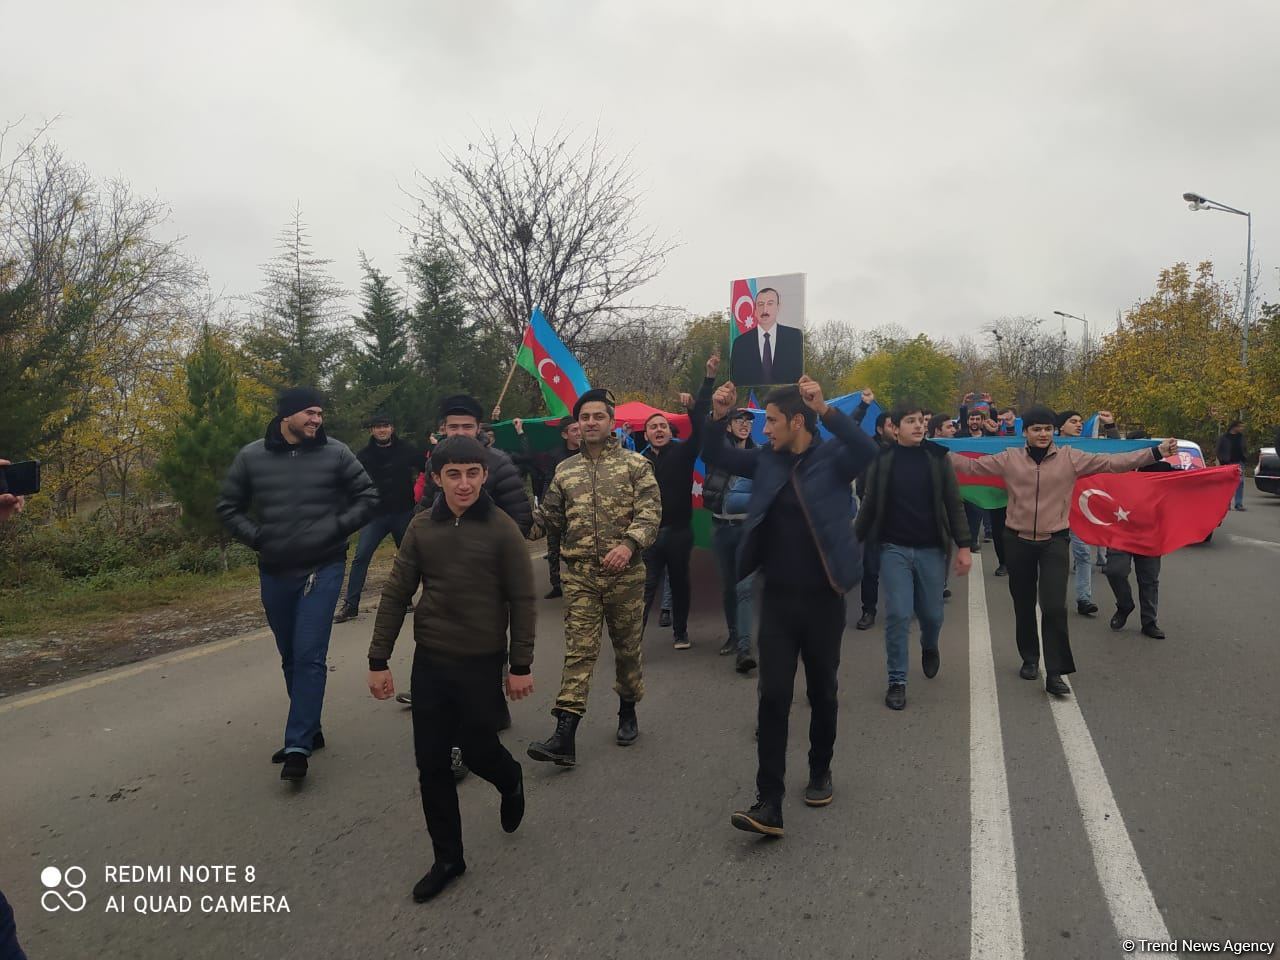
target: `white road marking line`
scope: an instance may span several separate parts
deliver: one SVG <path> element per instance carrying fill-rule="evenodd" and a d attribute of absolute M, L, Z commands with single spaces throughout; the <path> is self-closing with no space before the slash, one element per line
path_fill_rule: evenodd
<path fill-rule="evenodd" d="M 1233 534 L 1226 534 L 1225 536 L 1230 542 L 1235 543 L 1252 546 L 1256 546 L 1275 551 L 1280 551 L 1280 542 L 1251 538 Z"/>
<path fill-rule="evenodd" d="M 1024 952 L 1020 902 L 1006 768 L 981 557 L 975 554 L 969 579 L 970 750 L 971 862 L 971 937 L 970 956 L 976 960 L 1023 960 Z"/>
<path fill-rule="evenodd" d="M 159 656 L 128 667 L 94 675 L 83 679 L 64 682 L 40 691 L 0 701 L 0 714 L 48 701 L 178 663 L 202 657 L 270 635 L 269 630 L 259 630 L 223 640 L 207 643 L 172 654 Z"/>
<path fill-rule="evenodd" d="M 1168 942 L 1170 937 L 1138 858 L 1086 722 L 1074 694 L 1067 697 L 1049 696 L 1051 712 L 1064 753 L 1091 849 L 1096 870 L 1118 940 L 1142 939 Z M 1037 603 L 1037 620 L 1041 620 L 1041 611 Z"/>

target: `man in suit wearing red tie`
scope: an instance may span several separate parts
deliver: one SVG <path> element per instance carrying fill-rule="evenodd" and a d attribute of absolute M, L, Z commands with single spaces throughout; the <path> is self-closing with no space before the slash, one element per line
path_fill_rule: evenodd
<path fill-rule="evenodd" d="M 779 324 L 780 295 L 776 289 L 767 286 L 756 294 L 754 313 L 756 324 L 751 330 L 738 336 L 733 344 L 730 361 L 730 375 L 733 382 L 753 384 L 795 383 L 803 373 L 803 333 L 800 329 Z"/>

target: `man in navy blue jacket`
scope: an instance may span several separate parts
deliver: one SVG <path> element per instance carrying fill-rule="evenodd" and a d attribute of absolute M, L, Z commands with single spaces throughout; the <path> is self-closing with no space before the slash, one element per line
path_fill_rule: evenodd
<path fill-rule="evenodd" d="M 753 480 L 739 555 L 740 577 L 759 569 L 765 582 L 759 632 L 759 677 L 757 802 L 748 810 L 735 812 L 730 821 L 738 829 L 773 836 L 783 836 L 782 806 L 789 713 L 797 661 L 803 659 L 811 712 L 809 766 L 811 775 L 803 797 L 808 806 L 825 806 L 832 801 L 831 762 L 836 734 L 838 665 L 845 620 L 845 594 L 861 581 L 861 551 L 853 535 L 851 485 L 878 453 L 875 443 L 848 417 L 824 402 L 820 385 L 806 376 L 795 386 L 778 387 L 765 398 L 767 446 L 748 451 L 729 444 L 723 422 L 736 403 L 736 387 L 726 382 L 713 397 L 714 424 L 704 433 L 704 461 Z M 816 434 L 818 417 L 836 439 L 825 441 Z"/>

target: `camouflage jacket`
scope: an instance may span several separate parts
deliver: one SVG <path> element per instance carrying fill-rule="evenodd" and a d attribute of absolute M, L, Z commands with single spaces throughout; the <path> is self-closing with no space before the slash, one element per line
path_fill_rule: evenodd
<path fill-rule="evenodd" d="M 567 562 L 601 562 L 611 549 L 626 541 L 632 548 L 631 566 L 641 563 L 641 555 L 656 539 L 662 515 L 659 489 L 651 464 L 641 455 L 621 448 L 616 437 L 610 437 L 597 458 L 587 457 L 585 449 L 560 463 L 537 512 L 538 525 L 561 541 L 561 557 Z"/>

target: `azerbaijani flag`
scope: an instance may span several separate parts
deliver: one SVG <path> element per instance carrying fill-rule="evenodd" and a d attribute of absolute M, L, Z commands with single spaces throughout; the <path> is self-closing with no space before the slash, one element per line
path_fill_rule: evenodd
<path fill-rule="evenodd" d="M 956 472 L 962 499 L 982 509 L 997 509 L 1007 506 L 1007 492 L 1003 479 L 995 476 L 975 476 Z M 943 445 L 956 454 L 976 459 L 982 456 L 998 453 L 1007 448 L 1026 444 L 1023 437 L 937 438 L 930 441 Z M 1136 440 L 1132 441 L 1082 437 L 1054 437 L 1054 443 L 1060 446 L 1076 446 L 1089 453 L 1125 453 L 1156 445 L 1155 440 Z"/>
<path fill-rule="evenodd" d="M 757 291 L 757 284 L 755 278 L 732 280 L 730 300 L 732 317 L 730 328 L 730 344 L 739 337 L 755 328 L 754 303 Z"/>
<path fill-rule="evenodd" d="M 516 363 L 538 381 L 549 413 L 561 417 L 568 415 L 579 396 L 589 390 L 590 386 L 583 369 L 546 320 L 540 308 L 535 307 L 525 331 L 523 341 L 516 356 Z"/>

